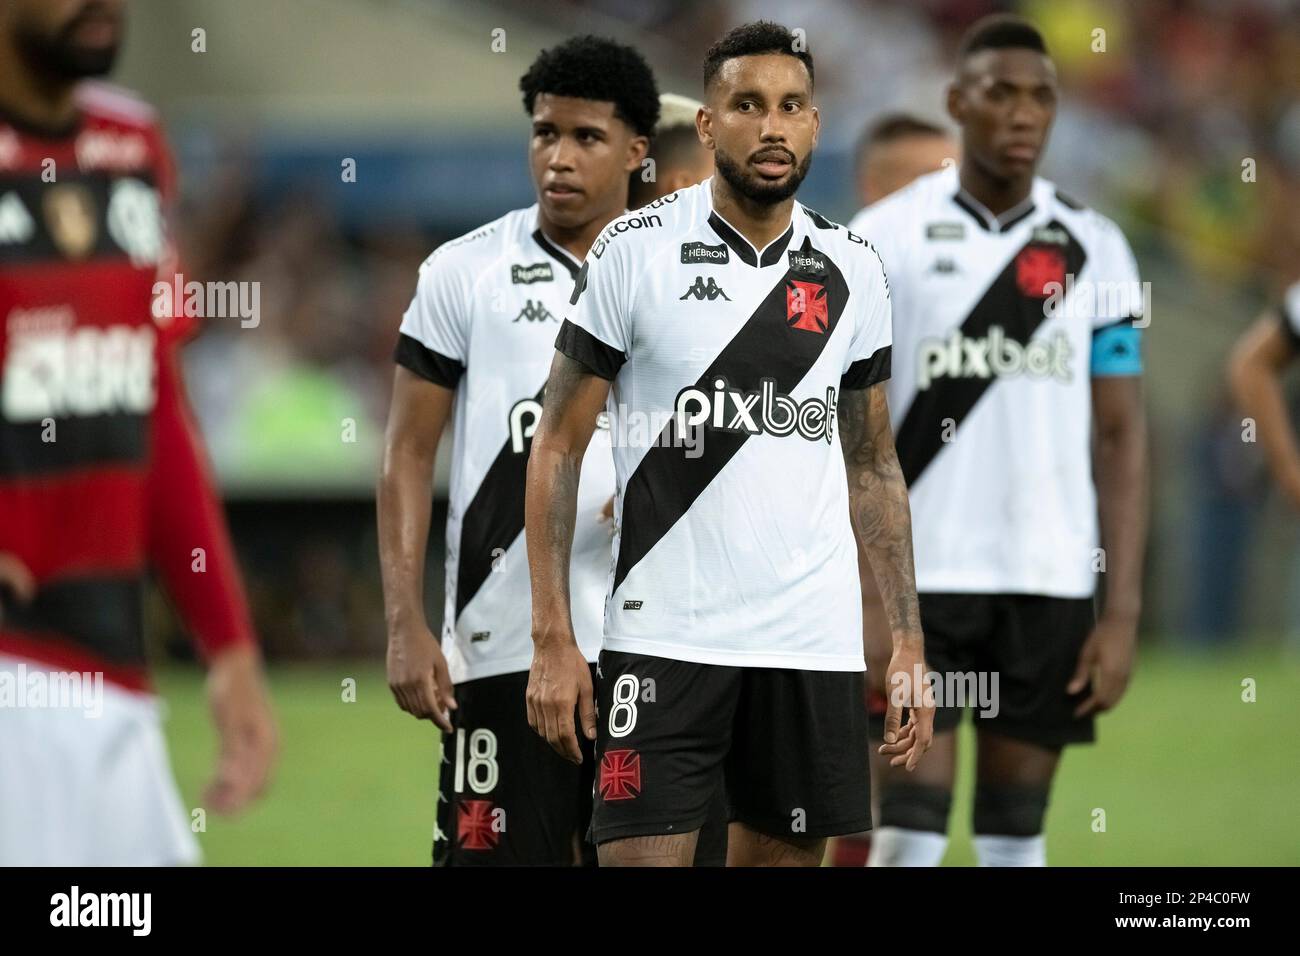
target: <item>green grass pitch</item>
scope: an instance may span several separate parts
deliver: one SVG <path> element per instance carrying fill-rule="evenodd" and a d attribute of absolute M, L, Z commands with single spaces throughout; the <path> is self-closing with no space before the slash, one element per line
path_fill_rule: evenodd
<path fill-rule="evenodd" d="M 1058 865 L 1300 865 L 1300 663 L 1275 651 L 1244 649 L 1202 655 L 1167 646 L 1144 651 L 1127 698 L 1116 712 L 1101 719 L 1097 745 L 1067 749 L 1048 816 L 1048 861 Z M 381 663 L 367 662 L 272 667 L 270 678 L 281 734 L 281 759 L 272 788 L 260 805 L 234 820 L 208 814 L 206 832 L 198 834 L 208 865 L 428 865 L 435 801 L 440 737 L 430 722 L 417 722 L 398 710 L 387 689 Z M 166 728 L 173 764 L 186 805 L 194 808 L 213 764 L 216 744 L 198 670 L 169 668 L 157 676 L 167 707 Z M 946 864 L 974 864 L 969 837 L 970 763 L 963 759 L 952 819 L 952 838 Z M 1244 679 L 1255 680 L 1256 703 L 1242 702 Z M 343 702 L 346 678 L 356 680 L 356 702 Z M 1105 812 L 1105 832 L 1093 832 L 1097 809 Z"/>

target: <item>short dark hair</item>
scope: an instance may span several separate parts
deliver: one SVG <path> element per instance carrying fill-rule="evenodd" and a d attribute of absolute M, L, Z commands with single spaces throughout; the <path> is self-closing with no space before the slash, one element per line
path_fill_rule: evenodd
<path fill-rule="evenodd" d="M 652 141 L 647 157 L 655 160 L 657 174 L 674 169 L 689 154 L 689 150 L 701 148 L 695 125 L 680 123 L 657 131 Z M 645 182 L 643 178 L 639 169 L 630 174 L 628 208 L 638 208 L 649 202 L 655 190 L 655 184 Z"/>
<path fill-rule="evenodd" d="M 860 167 L 865 160 L 867 154 L 872 148 L 915 136 L 945 137 L 949 135 L 947 131 L 936 124 L 908 113 L 895 112 L 883 115 L 866 127 L 856 143 L 854 153 L 855 165 Z"/>
<path fill-rule="evenodd" d="M 659 96 L 653 72 L 641 54 L 631 47 L 606 38 L 585 35 L 572 38 L 540 52 L 519 83 L 526 112 L 531 116 L 537 95 L 544 93 L 614 103 L 615 115 L 641 135 L 652 136 L 659 114 Z"/>
<path fill-rule="evenodd" d="M 806 67 L 812 87 L 814 80 L 814 66 L 811 54 L 805 49 L 796 49 L 797 37 L 787 28 L 773 22 L 760 20 L 734 28 L 711 46 L 706 54 L 703 66 L 704 85 L 707 90 L 725 62 L 736 57 L 766 54 L 786 54 L 799 59 Z"/>
<path fill-rule="evenodd" d="M 964 34 L 959 44 L 958 55 L 962 59 L 986 49 L 1022 48 L 1049 55 L 1043 36 L 1035 26 L 1024 18 L 1013 14 L 994 14 L 978 19 Z"/>

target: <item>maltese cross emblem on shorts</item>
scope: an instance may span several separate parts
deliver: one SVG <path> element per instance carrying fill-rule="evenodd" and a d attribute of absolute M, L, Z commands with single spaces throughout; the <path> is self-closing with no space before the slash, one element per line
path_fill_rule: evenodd
<path fill-rule="evenodd" d="M 599 786 L 600 795 L 606 802 L 636 798 L 642 790 L 640 758 L 635 750 L 612 750 L 606 752 L 601 760 Z"/>
<path fill-rule="evenodd" d="M 460 803 L 458 817 L 458 836 L 461 848 L 469 850 L 492 850 L 499 840 L 499 834 L 494 827 L 493 812 L 494 808 L 491 800 L 468 800 Z"/>

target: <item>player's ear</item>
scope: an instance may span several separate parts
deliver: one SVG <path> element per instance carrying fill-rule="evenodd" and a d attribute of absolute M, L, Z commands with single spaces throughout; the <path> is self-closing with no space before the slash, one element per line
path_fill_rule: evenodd
<path fill-rule="evenodd" d="M 712 132 L 712 110 L 707 106 L 701 106 L 697 114 L 696 121 L 697 135 L 702 145 L 711 151 L 715 149 L 715 144 Z"/>
<path fill-rule="evenodd" d="M 965 105 L 960 84 L 954 81 L 948 85 L 946 92 L 946 106 L 948 114 L 958 125 L 962 125 L 964 121 Z"/>
<path fill-rule="evenodd" d="M 627 155 L 625 166 L 625 172 L 631 173 L 639 169 L 649 150 L 649 137 L 642 135 L 636 135 L 629 138 Z"/>
<path fill-rule="evenodd" d="M 813 124 L 812 147 L 817 147 L 820 128 L 820 114 L 818 109 L 814 105 L 811 109 L 813 116 Z"/>

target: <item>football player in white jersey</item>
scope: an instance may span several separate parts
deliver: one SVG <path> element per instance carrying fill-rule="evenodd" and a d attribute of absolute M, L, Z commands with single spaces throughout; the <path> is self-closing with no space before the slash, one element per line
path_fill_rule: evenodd
<path fill-rule="evenodd" d="M 864 131 L 855 151 L 854 164 L 856 192 L 861 205 L 866 206 L 878 201 L 909 184 L 919 176 L 953 164 L 959 154 L 958 145 L 948 132 L 927 120 L 904 113 L 890 113 L 875 120 Z"/>
<path fill-rule="evenodd" d="M 1057 75 L 1039 32 L 1024 19 L 997 15 L 974 24 L 961 44 L 957 77 L 948 90 L 948 110 L 963 132 L 961 165 L 927 175 L 860 213 L 851 226 L 878 247 L 889 276 L 894 304 L 895 362 L 889 393 L 898 451 L 915 516 L 913 534 L 926 654 L 938 677 L 935 755 L 910 779 L 888 770 L 877 778 L 881 809 L 869 861 L 876 865 L 937 865 L 944 854 L 955 762 L 955 728 L 966 708 L 975 714 L 978 745 L 973 819 L 976 851 L 982 865 L 1045 865 L 1043 826 L 1052 781 L 1063 746 L 1094 739 L 1093 715 L 1116 706 L 1126 687 L 1135 653 L 1147 519 L 1147 459 L 1139 345 L 1146 299 L 1131 252 L 1119 228 L 1034 175 L 1056 109 Z M 1098 572 L 1105 572 L 1099 617 L 1093 608 Z"/>
<path fill-rule="evenodd" d="M 858 542 L 868 554 L 886 600 L 896 650 L 890 666 L 904 678 L 925 665 L 913 576 L 907 495 L 891 437 L 883 383 L 890 373 L 889 291 L 877 254 L 864 240 L 794 201 L 818 137 L 812 58 L 785 27 L 761 21 L 733 30 L 711 48 L 704 63 L 705 106 L 696 121 L 700 138 L 714 153 L 717 175 L 612 222 L 589 251 L 555 345 L 557 350 L 530 461 L 526 504 L 535 650 L 528 691 L 529 722 L 559 751 L 577 760 L 582 742 L 595 740 L 600 766 L 592 828 L 602 865 L 687 865 L 716 788 L 725 781 L 730 813 L 729 865 L 818 865 L 827 837 L 870 827 Z M 609 413 L 618 481 L 616 555 L 606 606 L 604 641 L 595 691 L 576 636 L 569 568 L 584 455 L 602 409 Z M 929 743 L 933 709 L 918 692 L 890 709 L 887 749 L 897 764 L 915 767 Z M 906 704 L 917 704 L 905 728 L 899 719 Z"/>
<path fill-rule="evenodd" d="M 679 94 L 665 93 L 660 96 L 661 114 L 647 158 L 654 166 L 636 171 L 630 180 L 629 206 L 633 208 L 643 206 L 680 189 L 697 184 L 713 173 L 713 155 L 700 141 L 695 128 L 695 117 L 702 103 Z"/>
<path fill-rule="evenodd" d="M 953 164 L 960 153 L 956 140 L 942 128 L 920 117 L 904 113 L 890 113 L 875 120 L 865 129 L 856 148 L 854 160 L 855 188 L 862 205 L 870 205 L 906 186 L 918 177 Z M 866 575 L 863 582 L 863 603 L 868 713 L 878 721 L 883 720 L 888 708 L 888 695 L 885 681 L 892 648 L 887 618 L 871 575 L 868 556 L 859 553 L 859 566 Z M 865 863 L 870 845 L 870 833 L 840 838 L 832 844 L 830 855 L 833 866 L 860 866 Z M 888 764 L 888 756 L 873 752 L 871 758 L 873 777 L 883 773 Z M 879 794 L 873 789 L 872 818 L 879 818 Z"/>
<path fill-rule="evenodd" d="M 1289 287 L 1278 306 L 1259 318 L 1237 343 L 1229 363 L 1229 376 L 1234 395 L 1242 411 L 1255 420 L 1258 439 L 1264 450 L 1273 478 L 1294 507 L 1300 509 L 1300 449 L 1289 413 L 1282 383 L 1283 375 L 1300 354 L 1300 281 Z"/>
<path fill-rule="evenodd" d="M 532 649 L 523 520 L 525 469 L 556 337 L 582 257 L 603 228 L 626 209 L 629 172 L 640 168 L 660 108 L 653 74 L 638 51 L 599 37 L 577 37 L 541 53 L 519 83 L 531 122 L 529 157 L 537 201 L 439 247 L 422 266 L 417 291 L 401 325 L 394 388 L 378 495 L 379 536 L 388 630 L 388 677 L 401 709 L 436 723 L 444 732 L 434 862 L 458 865 L 573 863 L 591 814 L 593 765 L 562 761 L 529 730 L 523 701 Z M 578 493 L 572 566 L 574 623 L 582 659 L 594 661 L 600 642 L 604 586 L 610 570 L 612 525 L 600 515 L 615 486 L 607 429 L 596 429 Z M 446 590 L 441 645 L 426 623 L 423 588 L 435 453 L 446 423 L 453 420 L 453 456 L 447 530 Z"/>

